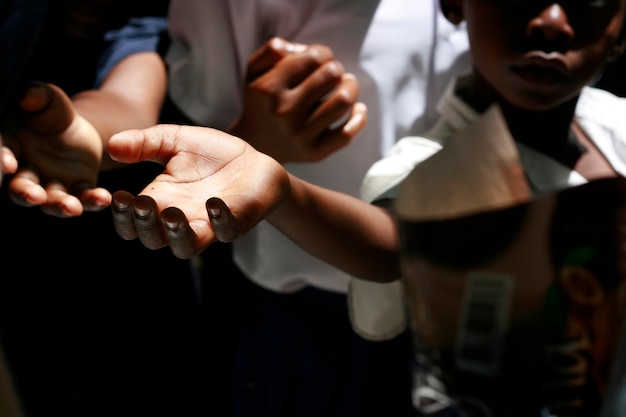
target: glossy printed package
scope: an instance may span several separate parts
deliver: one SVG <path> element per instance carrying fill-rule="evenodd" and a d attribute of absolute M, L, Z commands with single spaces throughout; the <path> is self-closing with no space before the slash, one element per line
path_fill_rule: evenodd
<path fill-rule="evenodd" d="M 626 339 L 625 335 L 626 283 L 626 178 L 609 178 L 588 182 L 559 165 L 553 170 L 543 158 L 541 177 L 526 171 L 533 151 L 515 143 L 497 106 L 492 107 L 470 128 L 458 132 L 445 142 L 441 150 L 415 167 L 399 186 L 395 207 L 399 222 L 401 259 L 408 320 L 413 333 L 415 358 L 413 403 L 421 415 L 484 417 L 626 417 Z"/>
<path fill-rule="evenodd" d="M 510 207 L 452 218 L 429 221 L 400 220 L 401 246 L 404 281 L 416 351 L 414 403 L 424 415 L 497 416 L 626 416 L 625 379 L 624 315 L 626 302 L 626 179 L 612 179 L 593 182 Z"/>

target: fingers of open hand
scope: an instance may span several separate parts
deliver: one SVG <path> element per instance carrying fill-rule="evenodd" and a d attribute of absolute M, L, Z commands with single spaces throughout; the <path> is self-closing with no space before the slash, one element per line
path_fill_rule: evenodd
<path fill-rule="evenodd" d="M 133 195 L 125 191 L 117 191 L 113 193 L 111 205 L 114 228 L 120 237 L 126 240 L 132 240 L 137 238 L 138 236 L 135 226 L 133 216 L 132 204 L 134 197 Z"/>
<path fill-rule="evenodd" d="M 0 169 L 2 173 L 8 174 L 12 174 L 16 172 L 18 167 L 18 163 L 14 153 L 8 147 L 4 146 L 0 146 Z"/>
<path fill-rule="evenodd" d="M 153 161 L 165 165 L 174 155 L 175 151 L 174 147 L 177 141 L 184 141 L 188 147 L 194 142 L 209 139 L 220 135 L 212 129 L 170 124 L 159 124 L 145 129 L 132 129 L 116 133 L 109 140 L 107 144 L 107 151 L 113 160 L 124 163 L 134 163 L 142 161 Z"/>
<path fill-rule="evenodd" d="M 55 181 L 48 181 L 45 187 L 45 190 L 47 195 L 47 199 L 45 203 L 41 204 L 41 210 L 46 214 L 58 217 L 73 217 L 80 216 L 83 212 L 83 206 L 79 199 L 75 196 L 69 193 L 66 187 L 61 182 Z"/>
<path fill-rule="evenodd" d="M 131 213 L 137 235 L 143 245 L 150 249 L 158 249 L 167 246 L 168 242 L 167 238 L 157 205 L 154 199 L 148 196 L 140 195 L 135 198 L 132 203 Z"/>
<path fill-rule="evenodd" d="M 71 190 L 71 194 L 76 195 L 82 204 L 85 211 L 95 212 L 100 211 L 107 207 L 111 204 L 111 193 L 106 189 L 99 187 L 95 187 L 91 184 L 86 182 L 81 182 L 73 186 Z"/>
<path fill-rule="evenodd" d="M 46 191 L 40 184 L 39 177 L 35 171 L 28 169 L 22 169 L 10 178 L 8 190 L 10 199 L 15 203 L 22 206 L 30 207 L 42 204 L 47 201 L 47 196 Z"/>
<path fill-rule="evenodd" d="M 189 259 L 198 254 L 208 246 L 214 239 L 209 227 L 207 223 L 199 224 L 194 225 L 200 229 L 196 230 L 189 223 L 183 211 L 175 207 L 168 207 L 161 214 L 161 218 L 167 235 L 172 253 L 177 257 L 183 259 Z"/>
<path fill-rule="evenodd" d="M 182 259 L 188 259 L 198 254 L 214 241 L 215 237 L 206 221 L 189 223 L 183 211 L 175 207 L 168 207 L 159 214 L 156 202 L 150 197 L 143 195 L 136 197 L 126 191 L 117 191 L 113 194 L 111 206 L 115 230 L 119 236 L 126 240 L 139 239 L 143 245 L 150 249 L 158 249 L 169 245 L 173 254 Z"/>
<path fill-rule="evenodd" d="M 207 200 L 206 207 L 213 230 L 217 239 L 222 242 L 231 242 L 240 236 L 241 232 L 241 228 L 239 224 L 224 201 L 215 197 Z"/>
<path fill-rule="evenodd" d="M 107 151 L 113 160 L 124 163 L 133 163 L 145 160 L 145 154 L 148 152 L 144 152 L 143 148 L 149 145 L 143 130 L 132 129 L 117 133 L 111 137 L 107 143 Z"/>
<path fill-rule="evenodd" d="M 272 212 L 281 202 L 289 190 L 290 182 L 288 174 L 280 164 L 268 157 L 263 173 L 259 173 L 255 180 L 247 183 L 246 189 L 240 192 L 226 196 L 208 198 L 205 204 L 210 223 L 217 240 L 224 242 L 231 242 L 246 234 L 261 221 L 269 216 Z"/>
<path fill-rule="evenodd" d="M 76 182 L 69 190 L 61 181 L 49 180 L 42 182 L 36 170 L 30 167 L 20 169 L 9 181 L 8 190 L 10 199 L 16 204 L 27 207 L 40 206 L 44 213 L 58 217 L 71 217 L 80 216 L 84 210 L 93 211 L 98 211 L 103 209 L 111 203 L 111 194 L 105 188 L 95 188 L 90 182 Z"/>

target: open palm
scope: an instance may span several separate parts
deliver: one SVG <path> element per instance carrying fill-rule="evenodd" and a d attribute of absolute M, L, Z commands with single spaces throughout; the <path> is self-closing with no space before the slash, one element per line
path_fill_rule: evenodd
<path fill-rule="evenodd" d="M 164 172 L 159 175 L 136 197 L 124 191 L 114 193 L 112 206 L 114 223 L 118 234 L 125 239 L 139 238 L 145 246 L 154 249 L 169 245 L 176 256 L 186 259 L 194 256 L 216 240 L 231 241 L 244 234 L 270 213 L 284 197 L 289 185 L 287 173 L 277 161 L 257 151 L 244 141 L 221 131 L 208 128 L 191 126 L 159 125 L 149 129 L 125 131 L 112 137 L 108 144 L 108 151 L 112 158 L 120 162 L 129 163 L 150 160 L 164 165 Z M 208 210 L 212 213 L 210 220 Z"/>

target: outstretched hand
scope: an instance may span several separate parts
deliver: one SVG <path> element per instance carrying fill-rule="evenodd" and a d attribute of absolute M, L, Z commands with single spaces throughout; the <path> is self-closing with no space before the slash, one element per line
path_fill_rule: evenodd
<path fill-rule="evenodd" d="M 129 240 L 139 238 L 143 245 L 151 249 L 158 249 L 169 245 L 172 251 L 177 257 L 185 259 L 195 256 L 216 240 L 227 242 L 240 237 L 269 215 L 285 196 L 289 188 L 288 174 L 277 161 L 257 151 L 245 141 L 218 130 L 202 127 L 170 125 L 158 125 L 149 129 L 124 131 L 113 136 L 108 143 L 108 153 L 117 162 L 130 163 L 149 160 L 163 164 L 165 169 L 137 197 L 125 191 L 118 191 L 113 194 L 112 209 L 115 229 L 122 238 Z"/>
<path fill-rule="evenodd" d="M 60 217 L 69 217 L 81 215 L 83 210 L 94 211 L 102 210 L 110 204 L 111 196 L 107 190 L 96 186 L 103 151 L 101 137 L 91 124 L 75 112 L 72 102 L 60 88 L 50 84 L 38 83 L 27 90 L 20 104 L 24 114 L 23 122 L 4 135 L 5 144 L 11 152 L 3 151 L 10 168 L 16 174 L 9 178 L 9 195 L 15 203 L 25 206 L 41 206 L 42 210 L 48 214 Z"/>

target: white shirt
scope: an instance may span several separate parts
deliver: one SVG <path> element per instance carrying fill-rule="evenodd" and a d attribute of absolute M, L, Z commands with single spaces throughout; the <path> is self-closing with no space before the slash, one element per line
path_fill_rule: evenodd
<path fill-rule="evenodd" d="M 387 156 L 374 164 L 368 172 L 364 180 L 361 195 L 364 200 L 372 202 L 381 199 L 394 199 L 398 196 L 399 184 L 409 175 L 413 168 L 437 152 L 458 131 L 467 129 L 482 116 L 455 95 L 452 85 L 440 103 L 441 118 L 433 129 L 421 137 L 407 137 L 402 139 L 388 152 Z M 582 92 L 577 105 L 575 117 L 577 123 L 604 156 L 617 173 L 626 177 L 626 100 L 602 90 L 586 87 Z M 406 328 L 406 322 L 402 283 L 398 281 L 388 284 L 373 283 L 353 278 L 350 284 L 349 301 L 352 324 L 356 331 L 367 339 L 376 340 L 391 338 Z M 543 193 L 555 191 L 587 182 L 581 175 L 550 158 L 518 143 L 517 149 L 530 186 L 535 193 Z"/>
<path fill-rule="evenodd" d="M 173 0 L 170 7 L 170 31 L 173 41 L 167 59 L 170 70 L 170 94 L 177 105 L 193 120 L 203 125 L 225 129 L 242 109 L 242 88 L 248 57 L 273 35 L 305 44 L 318 43 L 329 45 L 347 71 L 355 74 L 361 83 L 361 99 L 368 107 L 368 125 L 352 144 L 321 162 L 312 164 L 289 164 L 285 167 L 297 176 L 315 184 L 357 196 L 365 173 L 399 138 L 424 132 L 436 119 L 436 104 L 452 76 L 469 70 L 468 43 L 464 27 L 455 27 L 439 12 L 439 0 L 211 0 L 203 1 Z M 308 285 L 339 292 L 347 292 L 348 275 L 306 253 L 264 221 L 234 244 L 235 261 L 251 280 L 266 288 L 281 292 L 295 291 Z"/>

